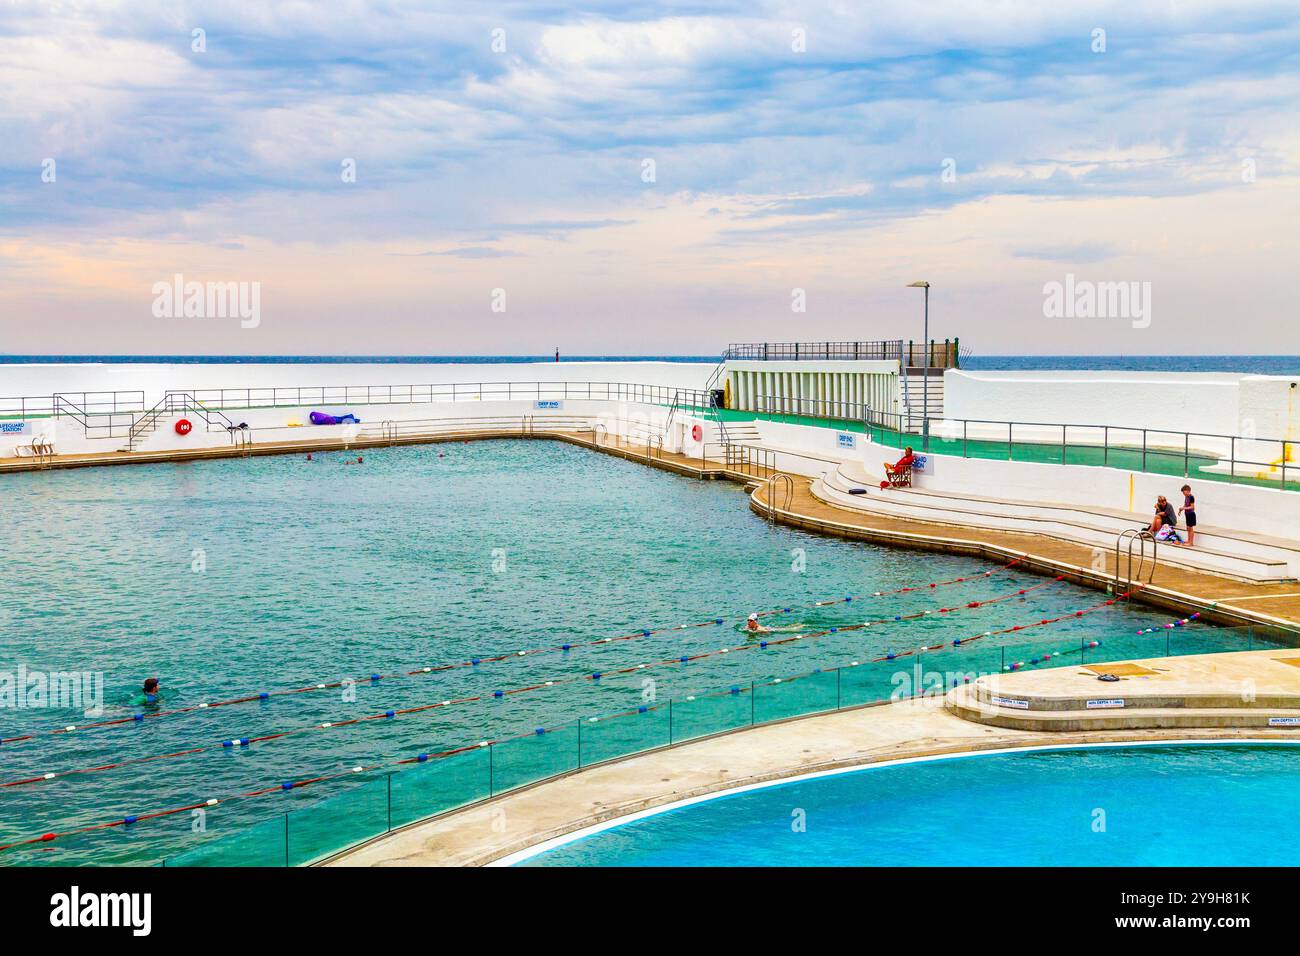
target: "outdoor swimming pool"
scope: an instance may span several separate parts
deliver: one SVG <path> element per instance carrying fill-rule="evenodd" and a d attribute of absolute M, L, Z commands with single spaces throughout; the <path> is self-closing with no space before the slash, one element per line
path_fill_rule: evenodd
<path fill-rule="evenodd" d="M 1103 600 L 1096 591 L 1050 582 L 1044 578 L 975 561 L 820 538 L 764 522 L 748 510 L 737 485 L 685 479 L 556 442 L 506 440 L 366 450 L 364 465 L 344 465 L 345 455 L 290 456 L 21 474 L 5 478 L 1 677 L 72 671 L 103 680 L 106 714 L 94 717 L 29 696 L 0 707 L 0 785 L 0 817 L 0 845 L 57 832 L 58 839 L 0 852 L 0 864 L 150 862 L 261 826 L 277 829 L 284 846 L 250 839 L 262 854 L 242 862 L 301 862 L 376 831 L 573 766 L 572 743 L 580 763 L 755 721 L 908 694 L 919 675 L 917 658 L 869 664 L 874 657 L 1073 612 Z M 1114 606 L 1097 614 L 927 655 L 924 676 L 983 672 L 1051 650 L 1070 663 L 1166 653 L 1168 633 L 1134 634 L 1169 618 L 1138 606 Z M 763 649 L 741 631 L 747 611 L 792 608 L 773 622 L 824 628 L 877 619 L 873 627 Z M 314 827 L 290 830 L 289 815 L 395 772 L 403 815 L 383 817 L 383 793 L 368 791 Z M 456 757 L 435 775 L 432 761 L 412 770 L 393 761 L 556 727 L 580 728 Z M 1173 632 L 1174 653 L 1247 648 L 1246 635 L 1196 625 Z M 162 677 L 164 693 L 160 716 L 129 702 L 146 676 Z M 863 661 L 849 679 L 829 670 L 770 694 L 763 681 Z M 63 733 L 58 729 L 107 719 L 123 723 Z M 70 831 L 127 819 L 139 821 L 78 835 Z M 656 701 L 679 703 L 666 728 Z M 631 714 L 583 731 L 593 715 Z M 970 581 L 929 590 L 927 583 L 973 575 Z M 688 698 L 721 690 L 716 706 Z M 243 703 L 199 709 L 203 703 L 247 697 Z M 330 778 L 285 791 L 282 783 Z M 573 649 L 514 655 L 567 643 Z M 912 584 L 920 591 L 871 596 Z M 480 665 L 436 670 L 478 657 Z M 579 648 L 604 637 L 633 638 Z"/>
<path fill-rule="evenodd" d="M 1292 745 L 1213 745 L 1110 747 L 975 755 L 868 768 L 725 795 L 619 825 L 534 856 L 527 866 L 753 866 L 774 865 L 903 866 L 1293 866 L 1300 858 L 1300 827 L 1291 804 L 1300 780 L 1300 752 Z"/>

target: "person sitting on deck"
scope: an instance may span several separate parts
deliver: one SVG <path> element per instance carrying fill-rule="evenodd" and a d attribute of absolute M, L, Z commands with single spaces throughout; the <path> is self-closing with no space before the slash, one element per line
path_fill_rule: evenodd
<path fill-rule="evenodd" d="M 1153 520 L 1148 529 L 1152 535 L 1162 540 L 1172 540 L 1180 544 L 1181 542 L 1177 535 L 1177 514 L 1174 508 L 1164 495 L 1160 495 L 1157 499 Z"/>
<path fill-rule="evenodd" d="M 898 486 L 910 485 L 910 471 L 916 458 L 911 446 L 907 446 L 904 450 L 904 455 L 892 465 L 888 462 L 883 463 L 885 474 L 887 480 L 881 483 L 881 487 L 885 488 L 892 484 Z"/>

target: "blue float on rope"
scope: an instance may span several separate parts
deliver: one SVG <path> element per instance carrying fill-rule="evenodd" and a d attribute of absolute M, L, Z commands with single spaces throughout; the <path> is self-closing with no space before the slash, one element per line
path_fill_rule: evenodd
<path fill-rule="evenodd" d="M 766 640 L 760 641 L 760 648 L 764 648 L 763 649 L 767 648 L 768 644 L 769 643 Z"/>
<path fill-rule="evenodd" d="M 844 600 L 846 601 L 844 602 L 850 602 L 854 599 L 853 598 L 852 596 L 846 596 Z"/>
<path fill-rule="evenodd" d="M 738 695 L 740 692 L 740 688 L 737 686 L 732 686 L 730 689 L 730 693 L 733 695 Z"/>
<path fill-rule="evenodd" d="M 381 679 L 381 675 L 377 673 L 372 673 L 370 676 L 370 680 L 373 682 L 377 682 Z"/>
<path fill-rule="evenodd" d="M 831 628 L 830 629 L 830 633 L 837 633 L 839 628 L 833 627 Z"/>
<path fill-rule="evenodd" d="M 136 815 L 129 815 L 125 817 L 123 821 L 125 825 L 130 825 L 136 823 L 138 818 Z"/>
<path fill-rule="evenodd" d="M 567 651 L 571 650 L 571 645 L 567 643 L 562 645 L 562 650 Z"/>
<path fill-rule="evenodd" d="M 265 700 L 269 699 L 270 694 L 267 692 L 262 692 L 258 695 L 260 699 Z"/>
<path fill-rule="evenodd" d="M 425 762 L 429 759 L 429 755 L 424 753 L 420 753 L 416 758 L 417 762 Z"/>
<path fill-rule="evenodd" d="M 952 643 L 953 643 L 954 646 L 960 646 L 963 640 L 959 639 L 954 639 Z"/>
<path fill-rule="evenodd" d="M 648 711 L 648 707 L 644 705 L 640 705 L 638 709 L 638 713 L 645 713 Z"/>
<path fill-rule="evenodd" d="M 293 789 L 293 782 L 284 782 L 281 786 L 283 790 L 287 791 Z"/>
<path fill-rule="evenodd" d="M 888 652 L 886 656 L 886 660 L 891 660 L 895 659 L 896 655 L 892 652 Z"/>
<path fill-rule="evenodd" d="M 544 735 L 546 731 L 544 727 L 539 727 L 535 729 L 535 734 L 541 736 L 539 735 Z"/>
<path fill-rule="evenodd" d="M 386 712 L 386 717 L 390 718 L 394 718 L 395 716 L 395 711 L 391 710 L 390 710 Z"/>
<path fill-rule="evenodd" d="M 134 720 L 138 721 L 142 721 L 144 719 L 144 715 L 140 713 L 136 713 L 132 715 Z"/>
<path fill-rule="evenodd" d="M 499 698 L 504 696 L 504 692 L 501 690 L 495 690 L 493 696 Z"/>
<path fill-rule="evenodd" d="M 690 662 L 689 661 L 689 657 L 687 656 L 681 656 L 679 660 L 684 663 Z"/>
<path fill-rule="evenodd" d="M 477 665 L 481 663 L 481 660 L 477 658 L 472 658 L 471 660 L 471 664 L 473 665 Z"/>
<path fill-rule="evenodd" d="M 642 635 L 643 636 L 647 637 L 651 636 L 651 632 L 648 630 L 643 630 Z"/>
<path fill-rule="evenodd" d="M 600 672 L 594 672 L 592 676 L 593 681 L 594 680 L 598 680 L 602 677 Z"/>
<path fill-rule="evenodd" d="M 784 613 L 790 613 L 792 609 L 790 607 L 786 607 L 782 609 Z"/>
<path fill-rule="evenodd" d="M 895 616 L 893 621 L 901 621 L 903 617 L 899 616 Z"/>
<path fill-rule="evenodd" d="M 720 625 L 724 623 L 723 619 L 722 618 L 718 618 L 714 620 L 716 625 Z"/>

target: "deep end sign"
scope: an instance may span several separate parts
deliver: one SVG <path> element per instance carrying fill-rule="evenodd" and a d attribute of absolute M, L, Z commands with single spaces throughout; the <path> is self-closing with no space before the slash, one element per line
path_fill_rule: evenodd
<path fill-rule="evenodd" d="M 842 432 L 837 433 L 837 447 L 841 449 L 846 449 L 850 450 L 857 448 L 857 437 L 854 433 Z"/>

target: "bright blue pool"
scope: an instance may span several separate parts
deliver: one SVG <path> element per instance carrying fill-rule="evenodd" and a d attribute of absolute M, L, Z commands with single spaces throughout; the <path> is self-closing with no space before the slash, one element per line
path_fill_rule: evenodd
<path fill-rule="evenodd" d="M 1300 820 L 1294 811 L 1294 796 L 1300 789 L 1300 752 L 1293 745 L 1213 744 L 1103 747 L 975 755 L 862 769 L 725 795 L 622 824 L 537 855 L 526 864 L 546 866 L 989 866 L 1291 866 L 1300 861 Z"/>

